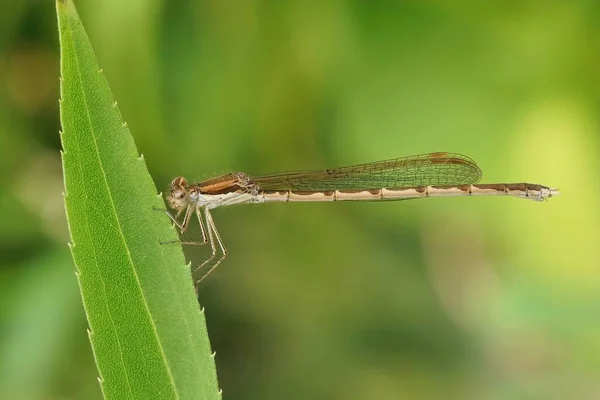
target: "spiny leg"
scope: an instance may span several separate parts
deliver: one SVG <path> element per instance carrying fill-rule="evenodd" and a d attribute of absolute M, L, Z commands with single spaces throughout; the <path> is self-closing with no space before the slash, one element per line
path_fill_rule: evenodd
<path fill-rule="evenodd" d="M 205 229 L 204 224 L 202 218 L 201 212 L 199 207 L 196 207 L 195 212 L 198 219 L 199 224 L 201 229 L 203 244 L 206 244 L 207 242 L 207 238 Z"/>
<path fill-rule="evenodd" d="M 212 255 L 199 266 L 192 271 L 192 276 L 196 275 L 200 271 L 207 269 L 198 279 L 195 279 L 195 283 L 196 293 L 198 290 L 198 286 L 202 280 L 206 278 L 224 259 L 227 255 L 227 251 L 219 234 L 211 214 L 208 207 L 204 207 L 206 226 L 212 251 Z M 237 204 L 244 201 L 244 194 L 242 193 L 235 197 L 231 198 L 227 201 L 227 205 Z M 215 238 L 221 250 L 221 256 L 215 260 L 217 253 L 217 249 L 215 245 Z M 203 225 L 201 224 L 203 238 L 206 242 L 206 238 Z M 201 216 L 199 208 L 196 210 L 199 220 L 201 220 Z M 214 262 L 212 266 L 206 264 Z"/>
<path fill-rule="evenodd" d="M 206 272 L 201 275 L 195 282 L 196 292 L 200 282 L 208 276 L 223 260 L 227 254 L 227 250 L 224 246 L 208 208 L 205 208 L 204 210 L 208 233 L 209 240 L 211 247 L 212 255 L 198 267 L 193 271 L 193 275 L 200 271 L 208 264 L 214 261 L 214 264 L 208 268 Z M 215 262 L 215 258 L 217 255 L 217 248 L 215 244 L 215 238 L 221 250 L 221 255 Z"/>
<path fill-rule="evenodd" d="M 207 238 L 206 233 L 199 208 L 194 206 L 197 218 L 201 229 L 202 237 L 202 242 L 196 241 L 183 241 L 179 239 L 159 243 L 163 244 L 176 244 L 174 243 L 185 245 L 203 245 L 207 243 Z M 192 205 L 185 209 L 186 213 L 183 221 L 180 225 L 177 219 L 183 210 L 180 210 L 174 217 L 165 209 L 161 209 L 155 208 L 155 210 L 165 212 L 169 217 L 176 225 L 180 230 L 182 234 L 187 230 L 193 209 Z"/>
<path fill-rule="evenodd" d="M 153 211 L 157 211 L 166 214 L 171 220 L 174 223 L 181 229 L 181 226 L 177 220 L 177 219 L 181 214 L 184 209 L 180 209 L 174 217 L 171 212 L 167 209 L 165 208 L 161 208 L 154 206 L 153 206 Z"/>
<path fill-rule="evenodd" d="M 180 209 L 174 217 L 167 209 L 158 208 L 153 206 L 153 210 L 158 211 L 164 212 L 179 229 L 182 234 L 187 230 L 189 223 L 189 219 L 193 211 L 193 207 L 190 205 L 184 209 Z M 178 223 L 178 218 L 185 209 L 185 215 L 182 223 Z"/>

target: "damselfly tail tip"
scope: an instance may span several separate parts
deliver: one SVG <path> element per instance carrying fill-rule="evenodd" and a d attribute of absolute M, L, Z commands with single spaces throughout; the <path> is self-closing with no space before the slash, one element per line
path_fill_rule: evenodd
<path fill-rule="evenodd" d="M 556 196 L 558 196 L 560 193 L 559 189 L 546 187 L 541 192 L 540 201 L 548 200 L 550 198 Z"/>
<path fill-rule="evenodd" d="M 550 197 L 556 196 L 560 194 L 559 190 L 557 188 L 553 188 L 542 186 L 541 185 L 541 189 L 537 192 L 537 195 L 533 196 L 528 196 L 529 198 L 539 202 L 547 201 Z"/>

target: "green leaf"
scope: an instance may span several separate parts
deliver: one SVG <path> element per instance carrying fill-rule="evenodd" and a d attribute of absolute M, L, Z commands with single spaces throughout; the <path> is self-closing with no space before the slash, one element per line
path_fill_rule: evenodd
<path fill-rule="evenodd" d="M 106 399 L 136 398 L 141 399 L 220 399 L 213 356 L 210 348 L 204 316 L 199 310 L 189 270 L 179 245 L 161 245 L 160 241 L 176 240 L 176 233 L 165 215 L 152 209 L 164 205 L 114 101 L 108 83 L 98 66 L 90 43 L 71 0 L 57 0 L 57 9 L 61 50 L 61 112 L 65 201 L 72 243 L 72 254 L 76 265 L 83 302 L 90 327 L 90 338 L 100 376 L 101 387 Z"/>

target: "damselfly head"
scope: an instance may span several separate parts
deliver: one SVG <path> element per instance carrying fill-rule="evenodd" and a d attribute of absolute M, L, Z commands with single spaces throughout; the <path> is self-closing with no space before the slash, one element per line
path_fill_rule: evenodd
<path fill-rule="evenodd" d="M 181 177 L 176 177 L 171 183 L 170 194 L 167 199 L 168 202 L 171 207 L 178 210 L 182 208 L 187 206 L 189 199 L 187 184 L 186 178 Z"/>

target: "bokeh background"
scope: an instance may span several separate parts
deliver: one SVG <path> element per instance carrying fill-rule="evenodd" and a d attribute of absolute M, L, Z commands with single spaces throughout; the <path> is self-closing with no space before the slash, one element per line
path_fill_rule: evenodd
<path fill-rule="evenodd" d="M 542 204 L 509 198 L 451 198 L 404 202 L 246 205 L 217 210 L 213 214 L 230 254 L 200 290 L 225 399 L 600 399 L 600 107 L 600 3 L 592 1 L 344 1 L 310 2 L 305 1 L 83 0 L 75 2 L 116 99 L 160 191 L 178 174 L 195 181 L 234 170 L 257 174 L 297 169 L 326 168 L 435 151 L 464 152 L 479 162 L 487 182 L 533 182 L 561 188 L 562 195 Z M 71 255 L 61 193 L 63 189 L 59 151 L 59 55 L 55 12 L 53 1 L 2 1 L 0 21 L 0 399 L 101 399 Z M 188 258 L 197 262 L 206 255 L 206 250 L 188 249 Z"/>

